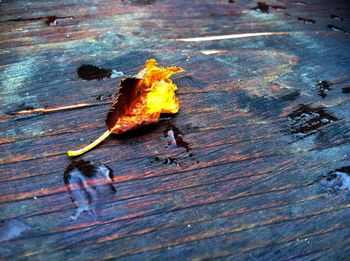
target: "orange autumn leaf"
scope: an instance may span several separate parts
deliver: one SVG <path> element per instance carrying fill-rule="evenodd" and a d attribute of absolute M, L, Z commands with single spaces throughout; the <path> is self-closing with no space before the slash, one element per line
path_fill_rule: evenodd
<path fill-rule="evenodd" d="M 158 67 L 157 63 L 155 59 L 150 59 L 145 63 L 144 67 L 135 77 L 123 79 L 120 86 L 118 93 L 110 111 L 107 116 L 106 122 L 108 129 L 104 134 L 95 141 L 84 148 L 76 151 L 67 151 L 68 156 L 78 156 L 88 151 L 100 143 L 112 133 L 120 134 L 133 129 L 152 123 L 158 122 L 161 114 L 165 113 L 170 114 L 174 114 L 178 112 L 179 108 L 179 101 L 175 93 L 177 86 L 170 80 L 170 76 L 184 71 L 181 67 L 167 67 L 169 68 Z"/>

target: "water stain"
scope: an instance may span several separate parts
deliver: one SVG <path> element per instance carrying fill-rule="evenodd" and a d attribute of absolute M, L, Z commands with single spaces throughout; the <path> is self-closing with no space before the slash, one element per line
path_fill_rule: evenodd
<path fill-rule="evenodd" d="M 300 98 L 300 94 L 301 94 L 299 90 L 293 92 L 280 97 L 280 100 L 285 101 L 292 101 L 296 100 L 299 96 Z"/>
<path fill-rule="evenodd" d="M 186 86 L 194 87 L 199 89 L 203 89 L 205 87 L 205 83 L 204 83 L 196 78 L 195 78 L 190 75 L 186 75 L 186 76 L 181 77 L 175 80 L 175 82 L 177 85 Z"/>
<path fill-rule="evenodd" d="M 320 97 L 324 98 L 328 95 L 325 93 L 332 89 L 331 88 L 332 83 L 328 82 L 330 81 L 321 80 L 317 82 L 316 85 L 318 88 L 318 92 Z"/>
<path fill-rule="evenodd" d="M 22 222 L 14 219 L 10 219 L 12 220 L 7 220 L 1 224 L 0 231 L 0 242 L 7 241 L 18 237 L 22 235 L 22 233 L 29 229 L 29 226 Z"/>
<path fill-rule="evenodd" d="M 199 162 L 199 161 L 194 159 L 193 156 L 195 156 L 191 153 L 181 157 L 172 157 L 167 157 L 163 158 L 156 156 L 158 157 L 154 157 L 154 159 L 149 163 L 162 163 L 165 165 L 171 165 L 182 166 L 182 167 L 200 163 Z"/>
<path fill-rule="evenodd" d="M 269 13 L 269 9 L 271 8 L 276 10 L 281 9 L 286 9 L 286 7 L 278 5 L 274 5 L 268 4 L 265 2 L 258 2 L 256 7 L 252 8 L 252 10 L 258 11 L 264 13 Z"/>
<path fill-rule="evenodd" d="M 190 146 L 188 142 L 184 141 L 183 137 L 183 133 L 176 127 L 172 125 L 171 125 L 167 127 L 163 132 L 164 137 L 167 139 L 167 147 L 171 147 L 169 148 L 176 147 L 180 147 L 185 148 L 188 153 L 191 149 Z"/>
<path fill-rule="evenodd" d="M 63 26 L 76 24 L 76 19 L 75 21 L 74 17 L 68 16 L 70 17 L 62 17 L 52 16 L 48 16 L 46 19 L 45 23 L 49 26 Z"/>
<path fill-rule="evenodd" d="M 328 28 L 332 30 L 333 31 L 341 32 L 345 33 L 349 33 L 348 31 L 344 29 L 334 25 L 330 24 L 328 24 L 327 27 Z"/>
<path fill-rule="evenodd" d="M 178 128 L 173 125 L 170 125 L 162 132 L 166 142 L 166 149 L 162 155 L 153 158 L 149 163 L 162 163 L 165 165 L 187 166 L 199 163 L 195 158 L 189 143 L 184 140 L 184 133 L 188 133 L 193 131 L 197 128 L 193 127 L 187 127 L 185 132 L 182 131 Z"/>
<path fill-rule="evenodd" d="M 184 166 L 183 162 L 177 158 L 173 157 L 168 157 L 162 158 L 157 156 L 149 163 L 163 163 L 165 165 L 169 165 Z"/>
<path fill-rule="evenodd" d="M 305 2 L 297 1 L 292 1 L 293 4 L 303 6 L 307 6 L 309 5 Z"/>
<path fill-rule="evenodd" d="M 99 101 L 104 102 L 102 101 L 112 100 L 113 94 L 101 94 L 96 96 L 96 100 Z"/>
<path fill-rule="evenodd" d="M 96 95 L 96 100 L 99 101 L 104 101 L 104 96 L 102 95 L 98 95 L 97 97 Z"/>
<path fill-rule="evenodd" d="M 330 18 L 335 20 L 344 21 L 344 18 L 340 17 L 341 16 L 333 15 L 333 13 L 330 17 Z"/>
<path fill-rule="evenodd" d="M 235 93 L 235 97 L 236 95 L 235 101 L 237 104 L 242 110 L 256 113 L 260 114 L 269 115 L 273 116 L 278 115 L 282 112 L 281 111 L 285 105 L 285 103 L 281 102 L 283 98 L 278 99 L 278 98 L 266 96 L 259 96 L 253 95 L 244 90 L 240 90 Z"/>
<path fill-rule="evenodd" d="M 350 191 L 350 166 L 346 166 L 348 167 L 342 167 L 333 171 L 330 172 L 321 179 L 321 183 L 323 186 L 323 190 L 330 192 L 343 191 L 345 190 Z"/>
<path fill-rule="evenodd" d="M 342 93 L 350 93 L 350 87 L 345 87 L 343 88 L 342 89 Z"/>
<path fill-rule="evenodd" d="M 18 105 L 14 108 L 13 109 L 6 112 L 6 114 L 11 115 L 15 115 L 20 111 L 28 110 L 32 110 L 35 108 L 32 106 L 28 105 L 24 102 Z"/>
<path fill-rule="evenodd" d="M 313 108 L 305 104 L 301 104 L 298 109 L 297 109 L 292 113 L 288 116 L 288 120 L 290 128 L 290 133 L 301 139 L 309 135 L 313 134 L 318 133 L 320 128 L 325 126 L 333 122 L 339 120 L 329 113 L 326 112 L 325 108 L 321 106 Z"/>
<path fill-rule="evenodd" d="M 71 198 L 77 209 L 70 219 L 76 220 L 82 212 L 87 212 L 95 218 L 100 214 L 96 211 L 102 206 L 104 201 L 116 193 L 116 190 L 113 184 L 113 172 L 107 165 L 94 165 L 93 162 L 80 160 L 72 163 L 68 166 L 64 174 L 64 181 Z"/>
<path fill-rule="evenodd" d="M 299 17 L 298 16 L 298 20 L 301 21 L 302 21 L 306 24 L 314 24 L 317 22 L 315 20 L 307 18 Z"/>
<path fill-rule="evenodd" d="M 110 69 L 100 68 L 93 65 L 83 65 L 78 68 L 77 73 L 80 78 L 90 81 L 91 80 L 103 80 L 111 78 L 121 77 L 125 76 L 123 72 L 119 72 L 113 69 Z"/>
<path fill-rule="evenodd" d="M 177 163 L 177 159 L 176 158 L 168 157 L 170 158 L 165 158 L 163 162 L 164 164 L 169 165 L 175 164 L 176 165 L 180 165 Z"/>
<path fill-rule="evenodd" d="M 79 77 L 85 80 L 89 80 L 87 81 L 94 80 L 99 80 L 108 79 L 111 77 L 112 73 L 112 69 L 106 69 L 97 67 L 93 65 L 83 65 L 79 67 L 77 71 Z"/>

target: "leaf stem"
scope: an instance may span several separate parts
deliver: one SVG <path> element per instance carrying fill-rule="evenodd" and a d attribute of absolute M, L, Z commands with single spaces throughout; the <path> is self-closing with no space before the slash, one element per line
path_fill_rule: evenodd
<path fill-rule="evenodd" d="M 85 147 L 79 150 L 73 151 L 69 151 L 68 150 L 67 155 L 71 157 L 78 156 L 85 153 L 86 152 L 90 150 L 99 144 L 103 141 L 109 136 L 111 132 L 108 130 L 105 132 L 98 138 L 96 140 Z"/>

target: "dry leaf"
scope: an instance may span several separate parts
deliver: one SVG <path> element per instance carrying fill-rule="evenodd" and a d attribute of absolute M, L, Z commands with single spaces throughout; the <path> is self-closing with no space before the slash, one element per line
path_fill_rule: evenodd
<path fill-rule="evenodd" d="M 120 134 L 135 128 L 159 121 L 161 113 L 173 114 L 177 113 L 179 109 L 179 102 L 175 94 L 177 87 L 169 78 L 173 74 L 179 73 L 185 71 L 181 68 L 177 67 L 167 67 L 169 68 L 158 67 L 155 59 L 151 59 L 146 62 L 144 67 L 135 77 L 122 80 L 120 88 L 112 107 L 107 116 L 106 122 L 108 129 L 104 134 L 95 141 L 84 148 L 80 150 L 67 152 L 68 156 L 77 156 L 83 154 L 97 145 L 109 136 L 110 133 Z"/>

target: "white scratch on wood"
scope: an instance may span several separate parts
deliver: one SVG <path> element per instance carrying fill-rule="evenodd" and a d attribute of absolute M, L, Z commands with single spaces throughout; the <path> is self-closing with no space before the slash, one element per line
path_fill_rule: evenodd
<path fill-rule="evenodd" d="M 253 33 L 233 34 L 227 35 L 207 36 L 190 38 L 180 38 L 172 39 L 173 41 L 184 42 L 192 42 L 211 41 L 216 40 L 235 39 L 241 38 L 256 37 L 262 36 L 281 35 L 288 34 L 288 32 L 261 32 L 259 33 Z"/>
<path fill-rule="evenodd" d="M 228 52 L 228 50 L 201 50 L 200 52 L 207 55 L 213 54 L 222 53 Z"/>

